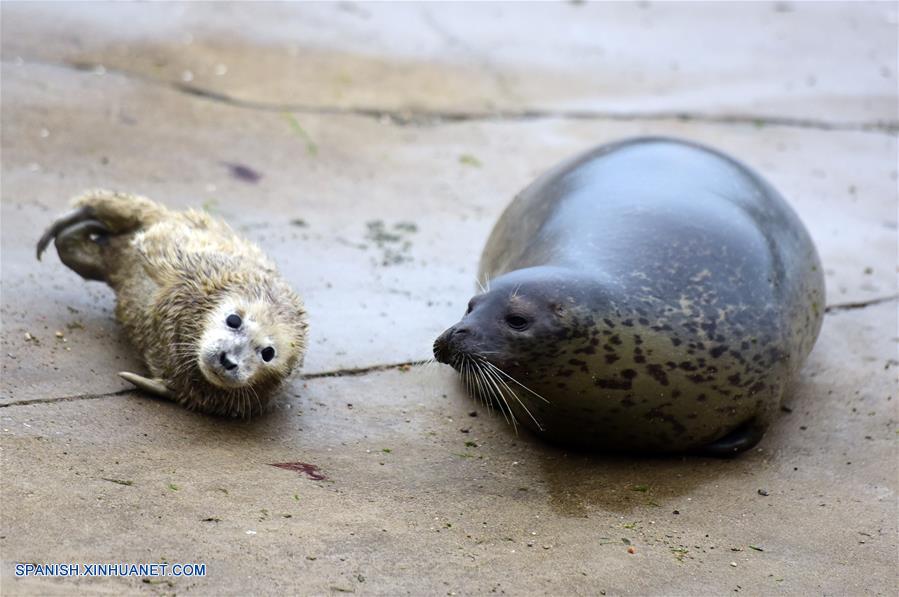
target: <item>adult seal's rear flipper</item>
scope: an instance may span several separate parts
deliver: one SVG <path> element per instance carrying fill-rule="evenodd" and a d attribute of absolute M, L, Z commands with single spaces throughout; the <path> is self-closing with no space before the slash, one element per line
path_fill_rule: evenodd
<path fill-rule="evenodd" d="M 766 431 L 765 427 L 751 420 L 716 441 L 697 450 L 697 454 L 707 456 L 723 458 L 731 458 L 756 446 L 763 437 Z"/>
<path fill-rule="evenodd" d="M 119 372 L 119 376 L 123 379 L 134 385 L 139 389 L 156 396 L 168 399 L 174 399 L 174 393 L 169 389 L 164 380 L 158 378 L 152 379 L 129 372 Z"/>

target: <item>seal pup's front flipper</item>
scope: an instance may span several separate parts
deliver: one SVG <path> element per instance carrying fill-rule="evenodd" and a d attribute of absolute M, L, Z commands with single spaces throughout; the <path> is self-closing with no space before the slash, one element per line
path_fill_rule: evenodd
<path fill-rule="evenodd" d="M 139 389 L 151 394 L 168 399 L 174 399 L 174 394 L 166 384 L 164 380 L 158 378 L 152 379 L 129 372 L 119 372 L 119 376 L 130 383 L 134 385 Z"/>

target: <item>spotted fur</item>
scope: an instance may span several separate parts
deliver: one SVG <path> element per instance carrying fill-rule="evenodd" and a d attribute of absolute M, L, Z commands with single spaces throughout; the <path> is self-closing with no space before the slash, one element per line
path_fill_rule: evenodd
<path fill-rule="evenodd" d="M 663 452 L 691 450 L 721 442 L 737 430 L 752 427 L 754 434 L 737 449 L 747 449 L 762 436 L 816 339 L 823 318 L 824 282 L 816 249 L 798 217 L 771 186 L 746 167 L 713 150 L 690 143 L 666 139 L 636 139 L 596 148 L 549 171 L 515 198 L 495 226 L 483 254 L 479 279 L 488 281 L 487 290 L 472 300 L 473 310 L 439 339 L 435 351 L 448 363 L 458 362 L 457 354 L 482 356 L 542 397 L 546 402 L 520 391 L 520 399 L 540 425 L 530 426 L 550 440 L 593 448 Z M 509 331 L 502 314 L 525 308 L 534 324 L 524 332 Z M 528 426 L 530 416 L 518 416 Z"/>
<path fill-rule="evenodd" d="M 99 190 L 85 193 L 71 201 L 74 208 L 103 227 L 102 238 L 80 236 L 75 228 L 58 231 L 56 242 L 60 257 L 76 271 L 100 272 L 100 277 L 117 293 L 116 315 L 153 377 L 163 381 L 178 402 L 190 409 L 212 414 L 246 417 L 262 412 L 291 373 L 301 366 L 306 347 L 307 323 L 304 304 L 258 247 L 237 235 L 226 223 L 201 211 L 176 212 L 145 198 L 128 194 Z M 242 387 L 221 387 L 202 372 L 199 363 L 205 329 L 223 323 L 213 320 L 223 302 L 234 305 L 242 316 L 250 316 L 278 348 L 278 358 L 258 370 Z"/>

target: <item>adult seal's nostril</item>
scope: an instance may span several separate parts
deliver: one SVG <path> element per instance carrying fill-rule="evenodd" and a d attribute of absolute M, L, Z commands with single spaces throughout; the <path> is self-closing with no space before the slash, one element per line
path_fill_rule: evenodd
<path fill-rule="evenodd" d="M 230 371 L 238 367 L 238 363 L 231 361 L 226 352 L 221 352 L 219 360 L 220 364 L 227 370 Z"/>
<path fill-rule="evenodd" d="M 449 347 L 449 339 L 452 335 L 453 329 L 451 328 L 440 335 L 435 341 L 433 347 L 434 356 L 439 363 L 450 364 L 451 354 Z"/>

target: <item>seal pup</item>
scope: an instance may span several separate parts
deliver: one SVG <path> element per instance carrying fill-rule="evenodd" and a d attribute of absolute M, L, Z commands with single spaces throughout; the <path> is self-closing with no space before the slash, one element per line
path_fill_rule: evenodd
<path fill-rule="evenodd" d="M 72 199 L 73 210 L 54 221 L 37 244 L 38 260 L 52 239 L 62 262 L 85 279 L 105 282 L 116 292 L 116 316 L 149 369 L 151 378 L 125 371 L 119 375 L 142 390 L 175 400 L 192 411 L 246 418 L 262 412 L 290 373 L 302 364 L 306 346 L 307 320 L 303 303 L 257 246 L 238 236 L 226 223 L 200 211 L 175 212 L 144 197 L 96 189 Z"/>
<path fill-rule="evenodd" d="M 466 314 L 434 342 L 435 359 L 458 370 L 474 395 L 495 404 L 508 416 L 551 441 L 587 448 L 651 453 L 697 451 L 712 455 L 732 455 L 753 447 L 762 437 L 820 332 L 825 303 L 824 282 L 818 254 L 801 221 L 775 189 L 749 168 L 719 152 L 690 142 L 661 138 L 638 138 L 600 146 L 557 166 L 532 183 L 513 200 L 494 227 L 481 258 L 479 276 L 489 287 L 470 300 Z"/>

